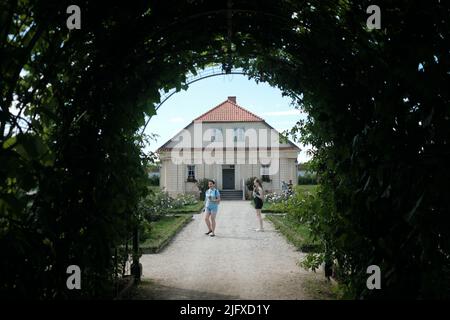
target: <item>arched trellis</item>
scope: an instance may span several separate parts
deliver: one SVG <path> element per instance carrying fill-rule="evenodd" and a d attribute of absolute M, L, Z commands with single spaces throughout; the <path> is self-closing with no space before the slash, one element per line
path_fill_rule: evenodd
<path fill-rule="evenodd" d="M 216 16 L 225 15 L 226 23 L 226 33 L 225 37 L 227 42 L 226 63 L 219 65 L 219 64 L 203 69 L 195 74 L 190 73 L 187 77 L 184 85 L 188 86 L 193 83 L 212 77 L 235 74 L 240 75 L 251 75 L 242 68 L 233 67 L 233 57 L 235 49 L 233 42 L 233 16 L 241 14 L 246 14 L 273 19 L 273 20 L 286 26 L 293 24 L 293 16 L 284 16 L 271 12 L 267 12 L 263 10 L 247 9 L 234 8 L 232 0 L 226 0 L 226 8 L 217 10 L 212 10 L 196 14 L 186 16 L 171 23 L 155 31 L 150 38 L 157 38 L 172 28 L 181 28 L 186 24 L 200 18 L 211 15 Z M 159 104 L 155 105 L 155 113 L 169 99 L 176 93 L 180 91 L 176 88 L 173 88 L 161 95 Z M 151 119 L 151 115 L 146 121 L 140 133 L 143 134 Z M 290 92 L 295 98 L 300 99 L 295 93 Z M 254 56 L 259 56 L 255 51 Z"/>
<path fill-rule="evenodd" d="M 215 65 L 201 70 L 195 74 L 190 74 L 188 75 L 184 84 L 188 86 L 196 82 L 209 78 L 218 76 L 233 75 L 245 75 L 250 76 L 251 74 L 242 68 L 232 68 L 228 69 L 223 66 L 219 65 Z M 164 92 L 161 96 L 160 101 L 155 107 L 155 112 L 158 111 L 161 106 L 176 93 L 180 91 L 173 87 L 170 91 Z M 149 116 L 142 129 L 141 134 L 143 134 L 151 119 Z M 290 94 L 295 97 L 299 100 L 301 99 L 298 95 L 291 91 L 290 90 Z"/>
<path fill-rule="evenodd" d="M 363 27 L 367 18 L 365 5 L 354 1 L 336 3 L 319 1 L 243 1 L 231 6 L 231 1 L 169 1 L 141 7 L 134 3 L 108 7 L 90 5 L 90 10 L 83 10 L 83 32 L 71 31 L 70 37 L 60 25 L 64 5 L 33 3 L 37 19 L 30 27 L 30 37 L 19 37 L 2 42 L 2 51 L 9 52 L 0 63 L 3 70 L 15 69 L 17 74 L 27 64 L 35 78 L 25 82 L 13 73 L 3 83 L 9 104 L 15 92 L 23 99 L 23 106 L 31 105 L 41 121 L 54 108 L 57 112 L 48 117 L 53 132 L 49 146 L 57 158 L 41 168 L 35 159 L 29 159 L 14 151 L 11 142 L 3 145 L 1 174 L 11 179 L 1 179 L 3 190 L 10 190 L 10 181 L 15 181 L 19 191 L 8 195 L 22 197 L 22 186 L 27 190 L 37 189 L 40 200 L 27 215 L 14 203 L 5 216 L 20 219 L 14 222 L 32 235 L 39 234 L 36 242 L 27 236 L 13 236 L 5 253 L 4 274 L 12 279 L 5 288 L 19 288 L 17 278 L 26 292 L 66 294 L 65 281 L 55 282 L 45 288 L 33 288 L 33 284 L 56 278 L 69 257 L 86 257 L 85 261 L 94 261 L 83 272 L 97 276 L 110 272 L 110 259 L 103 252 L 118 241 L 117 233 L 125 225 L 116 219 L 124 212 L 130 217 L 140 189 L 141 170 L 135 170 L 140 160 L 132 138 L 141 127 L 145 101 L 158 104 L 155 92 L 162 87 L 171 88 L 185 84 L 189 68 L 215 62 L 234 63 L 231 58 L 247 58 L 247 53 L 256 49 L 259 60 L 254 72 L 262 71 L 273 84 L 289 88 L 305 88 L 312 120 L 308 129 L 313 143 L 321 148 L 321 184 L 325 187 L 324 200 L 336 204 L 340 212 L 334 212 L 331 205 L 322 211 L 323 219 L 314 224 L 327 232 L 326 243 L 342 266 L 349 266 L 341 275 L 351 275 L 356 294 L 365 289 L 365 262 L 380 262 L 396 276 L 391 279 L 391 297 L 398 297 L 407 282 L 416 287 L 405 288 L 414 295 L 427 278 L 420 278 L 420 273 L 435 276 L 436 281 L 418 292 L 423 299 L 435 284 L 443 283 L 439 258 L 445 253 L 448 261 L 448 224 L 444 218 L 449 200 L 440 192 L 448 179 L 448 171 L 444 165 L 448 135 L 445 109 L 448 78 L 436 68 L 447 66 L 444 53 L 448 51 L 448 9 L 443 2 L 418 6 L 401 2 L 398 9 L 389 13 L 389 29 L 367 32 Z M 13 25 L 18 16 L 25 26 L 30 6 L 13 4 L 9 14 L 1 15 L 2 26 Z M 36 128 L 36 133 L 17 143 L 39 149 L 33 142 L 42 129 Z M 31 247 L 39 254 L 23 259 L 19 245 L 23 248 Z M 407 18 L 411 12 L 420 14 L 424 28 L 417 28 L 416 19 Z M 49 273 L 29 273 L 34 258 L 33 271 L 55 266 Z M 426 259 L 414 269 L 420 249 Z M 84 288 L 95 288 L 101 281 L 84 282 Z M 424 70 L 415 71 L 418 62 L 426 58 Z M 148 100 L 135 98 L 148 92 L 152 97 Z M 75 233 L 73 222 L 79 223 L 80 231 Z M 36 223 L 29 225 L 29 217 L 36 217 Z M 170 98 L 172 91 L 164 95 L 163 102 Z M 421 245 L 415 238 L 430 240 Z M 436 231 L 437 237 L 430 238 L 430 230 Z M 136 67 L 137 75 L 132 74 L 130 65 Z M 38 54 L 30 50 L 34 42 Z M 59 221 L 43 229 L 49 221 Z M 201 55 L 204 51 L 215 59 Z M 29 92 L 40 92 L 34 98 Z M 293 11 L 299 19 L 291 19 Z M 48 238 L 55 242 L 50 248 Z M 69 69 L 66 62 L 73 60 Z M 165 54 L 173 59 L 164 60 Z"/>
<path fill-rule="evenodd" d="M 189 74 L 186 80 L 185 85 L 190 85 L 196 82 L 209 78 L 218 76 L 231 75 L 249 75 L 244 69 L 240 68 L 235 68 L 230 70 L 226 70 L 223 66 L 215 65 L 208 68 L 201 70 L 196 74 Z M 164 93 L 161 97 L 160 103 L 155 106 L 155 112 L 169 99 L 176 93 L 180 91 L 174 88 Z M 148 117 L 142 130 L 142 134 L 144 132 L 148 124 L 152 117 Z"/>

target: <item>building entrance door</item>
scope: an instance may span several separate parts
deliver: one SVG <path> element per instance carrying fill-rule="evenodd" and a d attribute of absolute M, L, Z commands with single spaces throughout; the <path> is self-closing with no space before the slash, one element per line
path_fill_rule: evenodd
<path fill-rule="evenodd" d="M 223 166 L 222 171 L 222 181 L 223 189 L 226 190 L 231 190 L 235 189 L 235 172 L 234 165 L 230 165 L 226 166 Z"/>

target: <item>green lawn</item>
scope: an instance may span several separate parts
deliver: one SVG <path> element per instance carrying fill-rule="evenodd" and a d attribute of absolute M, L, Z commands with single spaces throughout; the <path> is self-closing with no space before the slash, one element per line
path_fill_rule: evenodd
<path fill-rule="evenodd" d="M 280 203 L 270 203 L 264 202 L 261 212 L 266 213 L 282 213 L 286 212 L 285 205 L 286 204 Z"/>
<path fill-rule="evenodd" d="M 192 215 L 184 214 L 186 215 L 172 216 L 163 216 L 160 220 L 150 223 L 151 227 L 148 238 L 140 244 L 140 248 L 143 253 L 156 253 L 160 251 L 186 224 L 192 220 Z"/>
<path fill-rule="evenodd" d="M 285 213 L 284 204 L 280 203 L 270 203 L 264 202 L 263 205 L 261 212 L 266 213 Z M 250 204 L 254 207 L 255 203 L 254 204 L 254 200 L 250 200 Z"/>
<path fill-rule="evenodd" d="M 307 191 L 313 193 L 315 193 L 317 189 L 318 185 L 298 185 L 294 187 L 297 189 L 295 190 L 303 192 Z"/>
<path fill-rule="evenodd" d="M 302 225 L 292 221 L 287 216 L 271 215 L 267 215 L 266 219 L 272 222 L 277 230 L 286 237 L 286 239 L 294 245 L 298 249 L 304 252 L 317 252 L 320 248 L 319 244 L 313 240 L 309 230 L 305 225 Z"/>
<path fill-rule="evenodd" d="M 180 214 L 187 213 L 198 213 L 203 208 L 204 204 L 202 201 L 200 201 L 196 204 L 186 205 L 180 208 L 171 209 L 169 212 L 170 213 Z"/>

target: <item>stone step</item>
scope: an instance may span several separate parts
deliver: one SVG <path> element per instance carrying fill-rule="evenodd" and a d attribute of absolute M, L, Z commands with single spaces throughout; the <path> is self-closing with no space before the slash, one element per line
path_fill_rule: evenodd
<path fill-rule="evenodd" d="M 223 200 L 242 200 L 242 191 L 240 190 L 220 190 L 221 198 Z"/>

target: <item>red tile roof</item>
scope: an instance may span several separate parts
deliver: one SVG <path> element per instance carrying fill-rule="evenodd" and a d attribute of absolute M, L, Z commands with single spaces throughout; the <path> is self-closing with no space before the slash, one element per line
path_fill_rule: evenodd
<path fill-rule="evenodd" d="M 236 97 L 228 97 L 228 99 L 212 109 L 203 114 L 194 120 L 194 122 L 260 122 L 265 121 L 259 117 L 247 110 L 236 104 Z"/>

